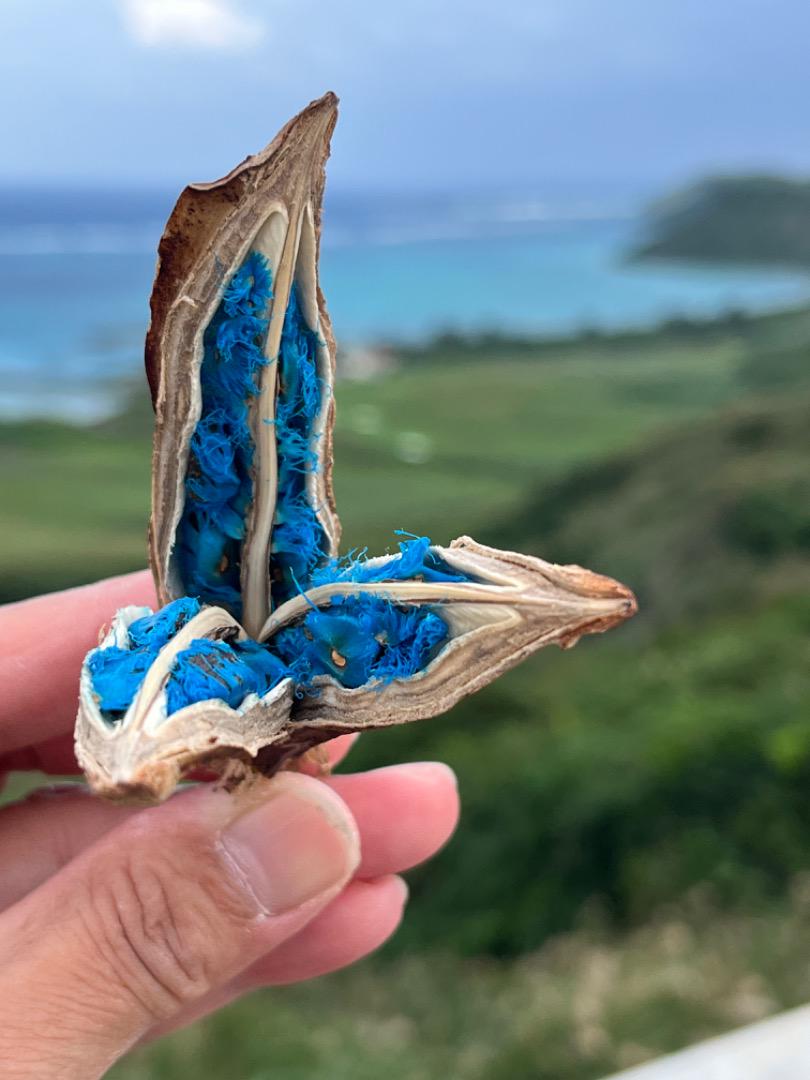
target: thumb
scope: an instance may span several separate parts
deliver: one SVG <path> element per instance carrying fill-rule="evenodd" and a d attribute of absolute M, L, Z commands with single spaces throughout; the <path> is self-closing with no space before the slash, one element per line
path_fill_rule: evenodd
<path fill-rule="evenodd" d="M 342 800 L 325 785 L 311 777 L 285 772 L 271 781 L 260 781 L 238 797 L 201 787 L 178 796 L 162 806 L 138 813 L 94 844 L 43 885 L 0 916 L 0 1055 L 7 1080 L 51 1075 L 70 1080 L 99 1077 L 124 1052 L 151 1029 L 226 982 L 306 925 L 346 884 L 360 860 L 356 824 Z"/>

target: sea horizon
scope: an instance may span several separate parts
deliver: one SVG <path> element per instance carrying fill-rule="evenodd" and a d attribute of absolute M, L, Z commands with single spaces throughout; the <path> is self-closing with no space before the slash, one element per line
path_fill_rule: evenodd
<path fill-rule="evenodd" d="M 587 329 L 612 330 L 650 327 L 671 317 L 710 318 L 732 309 L 756 314 L 810 301 L 810 275 L 797 269 L 631 261 L 626 258 L 644 234 L 646 207 L 653 193 L 638 185 L 549 185 L 528 189 L 400 194 L 339 191 L 326 195 L 321 265 L 322 282 L 338 340 L 344 349 L 420 343 L 440 333 L 472 334 L 494 332 L 542 337 L 568 335 Z M 0 186 L 0 418 L 45 415 L 89 422 L 109 414 L 120 404 L 122 386 L 139 376 L 157 244 L 176 191 Z"/>

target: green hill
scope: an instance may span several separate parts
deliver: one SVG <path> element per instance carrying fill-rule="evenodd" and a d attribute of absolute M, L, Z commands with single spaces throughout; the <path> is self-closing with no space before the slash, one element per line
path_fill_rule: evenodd
<path fill-rule="evenodd" d="M 753 604 L 767 597 L 810 588 L 810 396 L 802 393 L 766 406 L 740 404 L 708 422 L 672 434 L 638 451 L 579 468 L 542 488 L 498 533 L 497 542 L 524 550 L 553 552 L 555 559 L 595 566 L 634 585 L 641 601 L 647 634 L 680 619 Z"/>
<path fill-rule="evenodd" d="M 765 175 L 711 178 L 695 184 L 659 203 L 650 210 L 649 238 L 635 254 L 645 257 L 679 258 L 808 266 L 810 262 L 810 182 Z"/>
<path fill-rule="evenodd" d="M 550 933 L 570 927 L 585 904 L 596 901 L 620 921 L 649 918 L 656 908 L 699 883 L 710 883 L 729 903 L 753 902 L 781 888 L 798 866 L 810 866 L 810 806 L 804 796 L 810 777 L 810 730 L 798 714 L 810 690 L 807 638 L 810 627 L 810 395 L 787 403 L 736 409 L 644 449 L 577 472 L 543 491 L 497 533 L 496 540 L 560 560 L 581 560 L 633 583 L 640 595 L 641 613 L 634 624 L 602 641 L 585 640 L 573 654 L 544 653 L 439 721 L 364 741 L 357 758 L 370 765 L 399 756 L 439 755 L 458 768 L 466 810 L 465 828 L 435 870 L 428 868 L 415 879 L 419 898 L 401 941 L 452 942 L 460 951 L 510 953 L 536 946 Z"/>

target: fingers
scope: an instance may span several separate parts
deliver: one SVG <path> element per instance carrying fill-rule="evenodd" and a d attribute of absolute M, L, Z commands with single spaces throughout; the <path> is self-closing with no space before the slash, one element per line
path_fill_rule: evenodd
<path fill-rule="evenodd" d="M 6 909 L 45 882 L 75 857 L 114 828 L 138 812 L 131 808 L 96 799 L 78 786 L 64 786 L 40 789 L 21 801 L 0 810 L 0 860 L 3 870 L 0 880 L 0 911 Z"/>
<path fill-rule="evenodd" d="M 150 575 L 145 571 L 105 580 L 99 583 L 3 606 L 0 610 L 0 683 L 3 687 L 3 697 L 0 703 L 0 755 L 71 732 L 75 716 L 81 663 L 87 651 L 97 644 L 99 628 L 109 622 L 117 609 L 128 604 L 154 604 L 155 598 Z"/>
<path fill-rule="evenodd" d="M 65 733 L 38 744 L 11 751 L 4 755 L 0 755 L 0 772 L 18 771 L 38 771 L 50 775 L 74 775 L 80 771 L 75 758 L 73 733 Z"/>
<path fill-rule="evenodd" d="M 0 880 L 0 910 L 11 905 L 54 874 L 77 854 L 133 812 L 92 798 L 80 787 L 55 787 L 41 789 L 23 802 L 0 812 L 0 852 L 5 858 L 5 871 Z M 0 792 L 5 773 L 14 770 L 31 770 L 65 776 L 79 771 L 73 751 L 73 737 L 67 733 L 36 746 L 28 746 L 0 757 Z M 335 767 L 346 757 L 357 738 L 357 734 L 347 734 L 323 744 L 330 767 Z"/>
<path fill-rule="evenodd" d="M 425 860 L 448 839 L 458 819 L 458 796 L 454 773 L 440 763 L 420 763 L 390 767 L 359 775 L 333 778 L 327 782 L 339 791 L 349 805 L 360 829 L 362 857 L 357 877 L 373 872 L 386 875 L 370 882 L 356 879 L 301 931 L 240 974 L 234 981 L 176 1017 L 168 1028 L 164 1026 L 150 1033 L 151 1039 L 188 1024 L 220 1008 L 251 990 L 264 986 L 282 985 L 323 975 L 354 963 L 378 948 L 397 930 L 407 898 L 407 886 L 395 873 Z"/>
<path fill-rule="evenodd" d="M 458 797 L 453 773 L 438 762 L 394 766 L 366 773 L 331 777 L 325 781 L 345 802 L 357 822 L 361 838 L 362 857 L 357 876 L 374 877 L 398 873 L 430 857 L 444 844 L 456 825 L 458 814 Z M 0 880 L 0 910 L 7 907 L 47 880 L 67 862 L 138 811 L 93 798 L 79 787 L 43 790 L 0 812 L 0 859 L 4 868 Z"/>
<path fill-rule="evenodd" d="M 237 798 L 201 787 L 123 822 L 63 869 L 55 877 L 0 916 L 0 1060 L 19 1062 L 16 1077 L 59 1075 L 75 1080 L 101 1076 L 128 1047 L 157 1025 L 165 1024 L 218 990 L 306 926 L 340 893 L 359 864 L 359 843 L 353 819 L 343 801 L 325 785 L 307 776 L 285 774 L 253 787 Z"/>
<path fill-rule="evenodd" d="M 323 975 L 354 963 L 380 947 L 396 930 L 401 920 L 407 896 L 407 887 L 401 878 L 392 875 L 369 882 L 354 880 L 303 930 L 253 965 L 225 987 L 216 991 L 176 1016 L 169 1025 L 161 1025 L 148 1034 L 150 1040 L 187 1025 L 223 1007 L 247 992 L 264 986 L 282 985 Z"/>
<path fill-rule="evenodd" d="M 406 883 L 398 876 L 390 875 L 370 882 L 355 880 L 315 919 L 303 930 L 254 964 L 234 981 L 233 986 L 239 993 L 265 986 L 287 984 L 324 975 L 353 963 L 380 947 L 396 930 L 401 920 L 408 894 Z"/>
<path fill-rule="evenodd" d="M 445 765 L 435 761 L 395 765 L 363 773 L 329 777 L 324 781 L 349 804 L 362 836 L 362 854 L 357 876 L 371 878 L 403 871 L 424 861 L 441 848 L 455 829 L 459 814 L 459 798 L 454 772 Z"/>

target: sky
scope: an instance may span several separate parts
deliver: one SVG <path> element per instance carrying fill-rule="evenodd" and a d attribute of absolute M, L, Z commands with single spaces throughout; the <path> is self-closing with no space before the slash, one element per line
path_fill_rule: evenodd
<path fill-rule="evenodd" d="M 707 172 L 759 169 L 810 173 L 809 47 L 810 8 L 806 0 L 409 0 L 395 5 L 379 0 L 8 0 L 1 0 L 0 21 L 3 61 L 0 71 L 0 182 L 159 186 L 215 178 L 267 142 L 289 116 L 328 88 L 338 93 L 343 104 L 329 172 L 332 188 L 351 190 L 479 189 L 571 181 L 638 182 L 655 186 L 682 181 Z"/>

